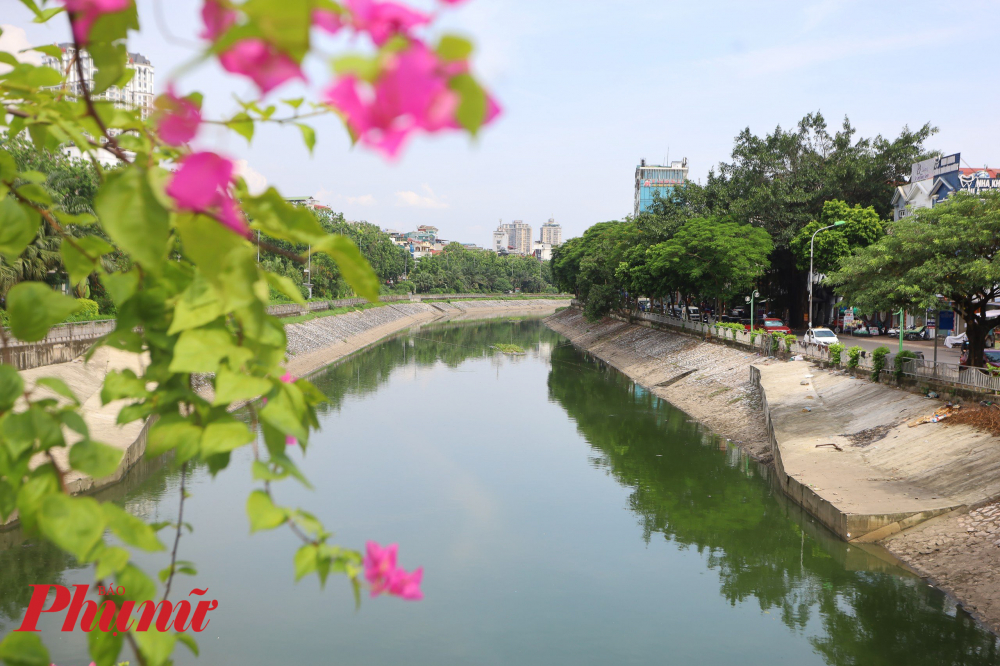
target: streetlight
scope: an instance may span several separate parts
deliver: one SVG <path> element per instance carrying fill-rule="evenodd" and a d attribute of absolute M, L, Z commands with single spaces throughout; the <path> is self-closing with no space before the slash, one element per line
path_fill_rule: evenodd
<path fill-rule="evenodd" d="M 750 328 L 751 336 L 753 330 L 755 321 L 754 318 L 754 305 L 755 299 L 759 298 L 760 294 L 757 290 L 754 290 L 751 295 L 745 297 L 745 302 L 750 303 Z"/>
<path fill-rule="evenodd" d="M 846 221 L 837 221 L 832 224 L 816 230 L 812 235 L 810 243 L 810 260 L 809 283 L 809 329 L 813 329 L 813 264 L 814 240 L 817 234 L 821 231 L 846 224 Z"/>

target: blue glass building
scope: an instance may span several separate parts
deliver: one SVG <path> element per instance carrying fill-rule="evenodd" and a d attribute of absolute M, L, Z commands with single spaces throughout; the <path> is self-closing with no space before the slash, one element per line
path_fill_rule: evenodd
<path fill-rule="evenodd" d="M 655 192 L 662 197 L 667 197 L 674 188 L 683 184 L 687 181 L 688 169 L 687 159 L 685 158 L 681 161 L 671 162 L 669 166 L 655 165 L 647 165 L 646 160 L 642 159 L 636 168 L 635 175 L 634 213 L 636 217 L 642 212 L 648 211 L 654 199 Z"/>

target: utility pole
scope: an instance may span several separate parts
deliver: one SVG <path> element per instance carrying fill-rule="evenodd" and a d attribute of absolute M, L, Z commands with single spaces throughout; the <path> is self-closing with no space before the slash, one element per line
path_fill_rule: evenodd
<path fill-rule="evenodd" d="M 809 307 L 808 328 L 813 329 L 813 265 L 814 243 L 815 238 L 818 233 L 824 230 L 843 225 L 847 222 L 844 221 L 837 221 L 832 224 L 816 230 L 812 235 L 810 243 L 810 259 L 809 282 Z"/>

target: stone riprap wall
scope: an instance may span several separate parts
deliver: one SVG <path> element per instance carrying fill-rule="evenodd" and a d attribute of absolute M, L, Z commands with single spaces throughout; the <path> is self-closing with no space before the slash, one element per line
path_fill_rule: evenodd
<path fill-rule="evenodd" d="M 740 444 L 755 457 L 766 460 L 769 455 L 769 441 L 759 406 L 759 397 L 749 377 L 752 363 L 772 362 L 741 349 L 705 342 L 690 335 L 656 329 L 607 318 L 595 323 L 588 322 L 578 308 L 571 308 L 547 318 L 546 324 L 578 346 L 623 372 L 633 380 L 687 413 L 719 434 Z"/>

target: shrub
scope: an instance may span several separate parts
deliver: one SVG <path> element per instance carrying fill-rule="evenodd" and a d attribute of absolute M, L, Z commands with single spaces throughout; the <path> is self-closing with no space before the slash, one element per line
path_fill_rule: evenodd
<path fill-rule="evenodd" d="M 77 298 L 76 301 L 80 308 L 79 310 L 68 317 L 66 321 L 72 322 L 79 321 L 88 321 L 103 318 L 100 314 L 100 308 L 97 302 L 93 300 L 84 298 Z"/>
<path fill-rule="evenodd" d="M 831 363 L 838 367 L 841 363 L 841 355 L 846 346 L 840 343 L 836 343 L 829 346 L 830 358 Z"/>
<path fill-rule="evenodd" d="M 848 362 L 847 367 L 850 369 L 854 369 L 858 367 L 861 354 L 863 350 L 860 346 L 855 345 L 847 350 L 848 356 Z"/>
<path fill-rule="evenodd" d="M 894 373 L 893 371 L 894 378 L 897 383 L 902 379 L 903 371 L 903 364 L 906 359 L 916 358 L 916 354 L 913 352 L 905 349 L 896 355 L 894 361 Z"/>
<path fill-rule="evenodd" d="M 877 382 L 879 381 L 881 371 L 885 368 L 885 357 L 890 353 L 890 349 L 885 346 L 880 346 L 873 351 L 873 367 L 871 375 L 871 380 Z"/>

